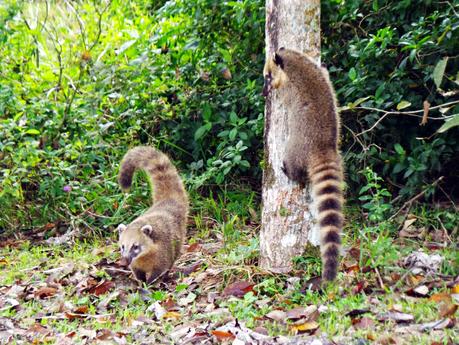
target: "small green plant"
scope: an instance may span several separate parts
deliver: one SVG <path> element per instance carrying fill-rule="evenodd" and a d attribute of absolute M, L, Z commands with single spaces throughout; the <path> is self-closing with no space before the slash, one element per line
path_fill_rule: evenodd
<path fill-rule="evenodd" d="M 363 172 L 366 179 L 367 184 L 360 189 L 359 193 L 360 195 L 359 200 L 365 203 L 361 206 L 368 211 L 368 218 L 370 222 L 377 223 L 385 220 L 388 213 L 392 208 L 390 202 L 392 194 L 380 184 L 384 180 L 376 174 L 371 168 L 367 167 Z"/>

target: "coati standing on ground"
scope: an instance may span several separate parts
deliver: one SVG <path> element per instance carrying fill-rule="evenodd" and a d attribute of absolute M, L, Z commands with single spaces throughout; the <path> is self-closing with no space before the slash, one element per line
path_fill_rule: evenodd
<path fill-rule="evenodd" d="M 122 160 L 118 179 L 122 190 L 128 190 L 131 186 L 134 172 L 138 169 L 142 169 L 147 172 L 154 188 L 153 199 L 153 205 L 142 215 L 137 218 L 128 225 L 120 224 L 118 228 L 119 232 L 119 243 L 122 256 L 128 263 L 136 278 L 140 281 L 150 283 L 171 267 L 180 254 L 181 248 L 186 236 L 186 225 L 188 210 L 188 197 L 180 177 L 176 169 L 166 155 L 151 147 L 144 147 L 140 146 L 129 150 Z"/>
<path fill-rule="evenodd" d="M 330 281 L 336 278 L 339 262 L 339 257 L 341 242 L 340 234 L 344 219 L 342 211 L 343 198 L 342 193 L 342 185 L 343 177 L 341 157 L 338 149 L 339 121 L 336 105 L 335 93 L 329 79 L 328 72 L 303 53 L 283 48 L 281 48 L 266 62 L 264 70 L 265 84 L 263 93 L 266 97 L 271 89 L 283 87 L 287 88 L 283 94 L 283 102 L 287 109 L 289 134 L 283 164 L 283 170 L 287 177 L 303 185 L 309 180 L 311 184 L 314 202 L 317 206 L 321 237 L 321 251 L 323 266 L 322 279 Z"/>

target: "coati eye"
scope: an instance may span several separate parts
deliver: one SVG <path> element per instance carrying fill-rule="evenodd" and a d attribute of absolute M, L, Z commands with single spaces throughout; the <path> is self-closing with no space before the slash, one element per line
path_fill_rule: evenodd
<path fill-rule="evenodd" d="M 121 246 L 121 249 L 124 253 L 125 248 L 124 244 Z"/>
<path fill-rule="evenodd" d="M 140 247 L 138 244 L 134 244 L 132 247 L 132 250 L 137 251 L 141 248 Z"/>

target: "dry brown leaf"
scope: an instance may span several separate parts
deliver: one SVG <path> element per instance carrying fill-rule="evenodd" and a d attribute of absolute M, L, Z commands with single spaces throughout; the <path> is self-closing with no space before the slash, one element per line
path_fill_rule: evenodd
<path fill-rule="evenodd" d="M 306 307 L 297 307 L 287 311 L 286 316 L 287 314 L 287 319 L 296 320 L 305 318 L 308 321 L 312 321 L 317 319 L 318 315 L 318 309 L 315 305 L 311 305 Z"/>
<path fill-rule="evenodd" d="M 398 323 L 402 323 L 414 321 L 414 316 L 410 314 L 398 312 L 396 311 L 391 311 L 386 313 L 379 316 L 378 319 L 381 321 L 386 321 L 390 320 L 394 321 Z"/>
<path fill-rule="evenodd" d="M 54 296 L 57 292 L 58 290 L 57 288 L 49 287 L 42 287 L 34 292 L 34 297 L 37 298 L 42 299 Z"/>
<path fill-rule="evenodd" d="M 113 338 L 113 333 L 111 330 L 105 329 L 101 329 L 97 331 L 97 334 L 96 339 L 99 340 L 109 340 Z"/>
<path fill-rule="evenodd" d="M 436 293 L 431 296 L 430 296 L 429 300 L 435 302 L 451 302 L 452 300 L 451 295 L 445 292 L 439 292 L 441 293 Z"/>
<path fill-rule="evenodd" d="M 371 318 L 365 317 L 361 317 L 363 318 L 352 320 L 353 327 L 356 329 L 365 329 L 372 328 L 375 326 L 375 322 Z"/>
<path fill-rule="evenodd" d="M 445 303 L 447 302 L 440 304 L 439 309 L 439 315 L 443 318 L 451 316 L 453 316 L 456 312 L 458 308 L 458 305 L 450 303 Z"/>
<path fill-rule="evenodd" d="M 264 315 L 268 318 L 279 322 L 285 321 L 287 317 L 287 313 L 285 311 L 279 310 L 274 310 Z"/>
<path fill-rule="evenodd" d="M 210 333 L 213 335 L 220 341 L 232 340 L 235 339 L 235 335 L 230 332 L 223 331 L 217 330 L 212 330 Z"/>
<path fill-rule="evenodd" d="M 251 291 L 253 292 L 253 287 L 256 285 L 249 282 L 242 281 L 240 282 L 236 282 L 226 287 L 223 292 L 223 296 L 229 296 L 242 297 L 247 293 Z"/>
<path fill-rule="evenodd" d="M 89 311 L 89 307 L 87 305 L 83 305 L 79 307 L 78 307 L 74 310 L 73 311 L 74 313 L 79 314 L 85 314 Z"/>
<path fill-rule="evenodd" d="M 196 243 L 191 244 L 186 250 L 188 252 L 196 252 L 200 251 L 202 247 L 201 244 L 200 244 L 196 242 Z"/>
<path fill-rule="evenodd" d="M 430 107 L 430 101 L 429 103 L 426 99 L 423 103 L 423 116 L 420 125 L 425 126 L 423 125 L 427 124 L 429 111 Z"/>
<path fill-rule="evenodd" d="M 38 323 L 36 323 L 32 325 L 28 330 L 29 333 L 39 334 L 44 335 L 48 335 L 52 333 L 52 331 L 44 327 Z"/>
<path fill-rule="evenodd" d="M 87 291 L 89 294 L 93 294 L 97 296 L 99 296 L 106 293 L 107 292 L 115 286 L 115 283 L 112 281 L 106 280 L 104 280 L 102 281 L 96 285 L 89 288 Z"/>

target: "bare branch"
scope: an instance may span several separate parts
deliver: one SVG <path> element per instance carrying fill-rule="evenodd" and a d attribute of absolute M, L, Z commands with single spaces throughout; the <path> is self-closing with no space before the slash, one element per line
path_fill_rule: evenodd
<path fill-rule="evenodd" d="M 406 111 L 402 112 L 398 111 L 387 111 L 382 109 L 367 107 L 357 107 L 345 110 L 345 111 L 356 110 L 366 110 L 370 111 L 383 113 L 383 115 L 369 128 L 355 135 L 360 136 L 371 131 L 389 115 L 399 115 L 410 116 L 414 117 L 423 118 L 424 109 L 412 111 Z M 429 108 L 429 111 L 458 104 L 459 104 L 459 100 L 449 102 Z M 426 118 L 430 120 L 439 120 L 443 121 L 452 117 L 452 116 L 431 117 L 427 116 Z"/>

